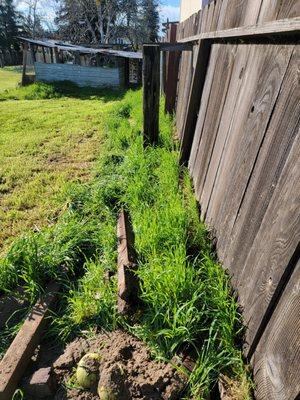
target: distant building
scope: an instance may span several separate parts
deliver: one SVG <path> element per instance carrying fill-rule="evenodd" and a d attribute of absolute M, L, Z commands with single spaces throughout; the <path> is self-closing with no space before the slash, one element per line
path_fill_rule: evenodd
<path fill-rule="evenodd" d="M 180 9 L 180 22 L 184 21 L 185 20 L 191 16 L 193 14 L 197 12 L 201 9 L 202 1 L 203 0 L 181 0 Z"/>

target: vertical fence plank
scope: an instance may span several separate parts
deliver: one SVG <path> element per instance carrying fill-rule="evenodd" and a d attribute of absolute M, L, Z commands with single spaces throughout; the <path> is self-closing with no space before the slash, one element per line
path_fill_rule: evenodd
<path fill-rule="evenodd" d="M 230 234 L 230 241 L 227 246 L 227 251 L 224 261 L 225 265 L 232 265 L 234 271 L 238 272 L 242 267 L 246 257 L 250 250 L 272 196 L 276 187 L 286 160 L 291 149 L 291 147 L 299 131 L 300 121 L 300 91 L 297 73 L 300 54 L 300 50 L 297 46 L 287 70 L 269 125 L 262 145 L 257 156 L 257 160 L 250 179 L 232 231 Z"/>
<path fill-rule="evenodd" d="M 160 50 L 159 45 L 152 44 L 154 45 L 144 45 L 143 48 L 143 114 L 144 118 L 143 123 L 144 130 L 143 132 L 145 145 L 157 143 L 159 131 L 159 110 L 160 88 Z"/>
<path fill-rule="evenodd" d="M 300 363 L 300 348 L 299 343 L 300 321 L 300 261 L 298 261 L 294 271 L 272 317 L 253 357 L 252 362 L 254 369 L 254 375 L 256 383 L 256 400 L 283 399 L 298 399 L 300 394 L 300 381 L 298 372 Z"/>
<path fill-rule="evenodd" d="M 182 136 L 180 161 L 182 164 L 186 164 L 189 158 L 195 129 L 197 121 L 197 115 L 199 108 L 207 70 L 210 55 L 211 47 L 211 41 L 205 40 L 201 40 L 198 45 L 197 50 L 196 61 L 196 65 L 193 74 L 192 80 L 187 106 L 187 111 L 185 117 L 183 128 Z"/>

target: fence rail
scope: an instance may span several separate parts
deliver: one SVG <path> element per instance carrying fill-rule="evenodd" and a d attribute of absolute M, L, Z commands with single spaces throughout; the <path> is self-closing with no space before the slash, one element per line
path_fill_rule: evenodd
<path fill-rule="evenodd" d="M 246 354 L 251 358 L 257 384 L 256 398 L 269 400 L 294 399 L 300 395 L 300 384 L 298 370 L 300 363 L 300 266 L 299 262 L 300 222 L 300 93 L 299 76 L 300 50 L 299 46 L 300 4 L 298 0 L 283 1 L 265 0 L 215 0 L 177 27 L 177 42 L 192 42 L 194 51 L 182 51 L 178 79 L 176 114 L 177 131 L 181 141 L 182 161 L 187 163 L 192 177 L 197 198 L 200 204 L 202 217 L 211 228 L 216 238 L 219 258 L 232 276 L 232 281 L 243 309 L 245 322 L 248 327 L 247 334 Z"/>

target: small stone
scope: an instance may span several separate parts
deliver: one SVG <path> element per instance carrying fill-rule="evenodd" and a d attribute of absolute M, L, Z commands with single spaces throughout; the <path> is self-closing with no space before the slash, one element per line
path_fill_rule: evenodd
<path fill-rule="evenodd" d="M 46 368 L 42 368 L 33 373 L 28 382 L 25 386 L 25 391 L 28 395 L 39 398 L 43 398 L 51 396 L 54 392 L 55 386 L 52 374 L 51 367 Z"/>

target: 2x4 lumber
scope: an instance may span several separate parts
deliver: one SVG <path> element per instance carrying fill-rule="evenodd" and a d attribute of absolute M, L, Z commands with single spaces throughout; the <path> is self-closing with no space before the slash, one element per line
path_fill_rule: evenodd
<path fill-rule="evenodd" d="M 143 127 L 144 141 L 145 145 L 152 145 L 157 143 L 159 132 L 159 111 L 160 89 L 160 46 L 155 44 L 153 45 L 144 45 L 143 48 L 143 118 L 144 116 Z"/>
<path fill-rule="evenodd" d="M 57 283 L 50 283 L 47 288 L 44 297 L 37 302 L 28 316 L 0 363 L 0 400 L 7 400 L 12 398 L 13 394 L 16 389 L 21 378 L 25 372 L 35 349 L 39 342 L 47 321 L 47 317 L 49 310 L 55 301 L 60 285 Z"/>
<path fill-rule="evenodd" d="M 296 35 L 300 33 L 300 17 L 296 17 L 298 18 L 285 19 L 248 26 L 219 31 L 202 33 L 179 40 L 180 43 L 185 43 L 208 39 L 210 40 L 219 39 L 223 39 L 254 38 L 267 36 L 290 35 Z"/>
<path fill-rule="evenodd" d="M 138 283 L 136 275 L 135 276 L 136 265 L 134 261 L 134 237 L 131 225 L 130 224 L 128 215 L 126 212 L 122 211 L 119 216 L 117 226 L 118 250 L 118 312 L 122 315 L 128 315 L 136 308 L 138 300 Z"/>
<path fill-rule="evenodd" d="M 196 64 L 193 73 L 192 81 L 188 100 L 187 109 L 183 126 L 183 130 L 181 135 L 182 139 L 180 153 L 180 163 L 185 164 L 188 162 L 190 154 L 198 115 L 206 74 L 211 51 L 212 42 L 209 40 L 201 40 L 198 45 L 196 56 Z"/>

